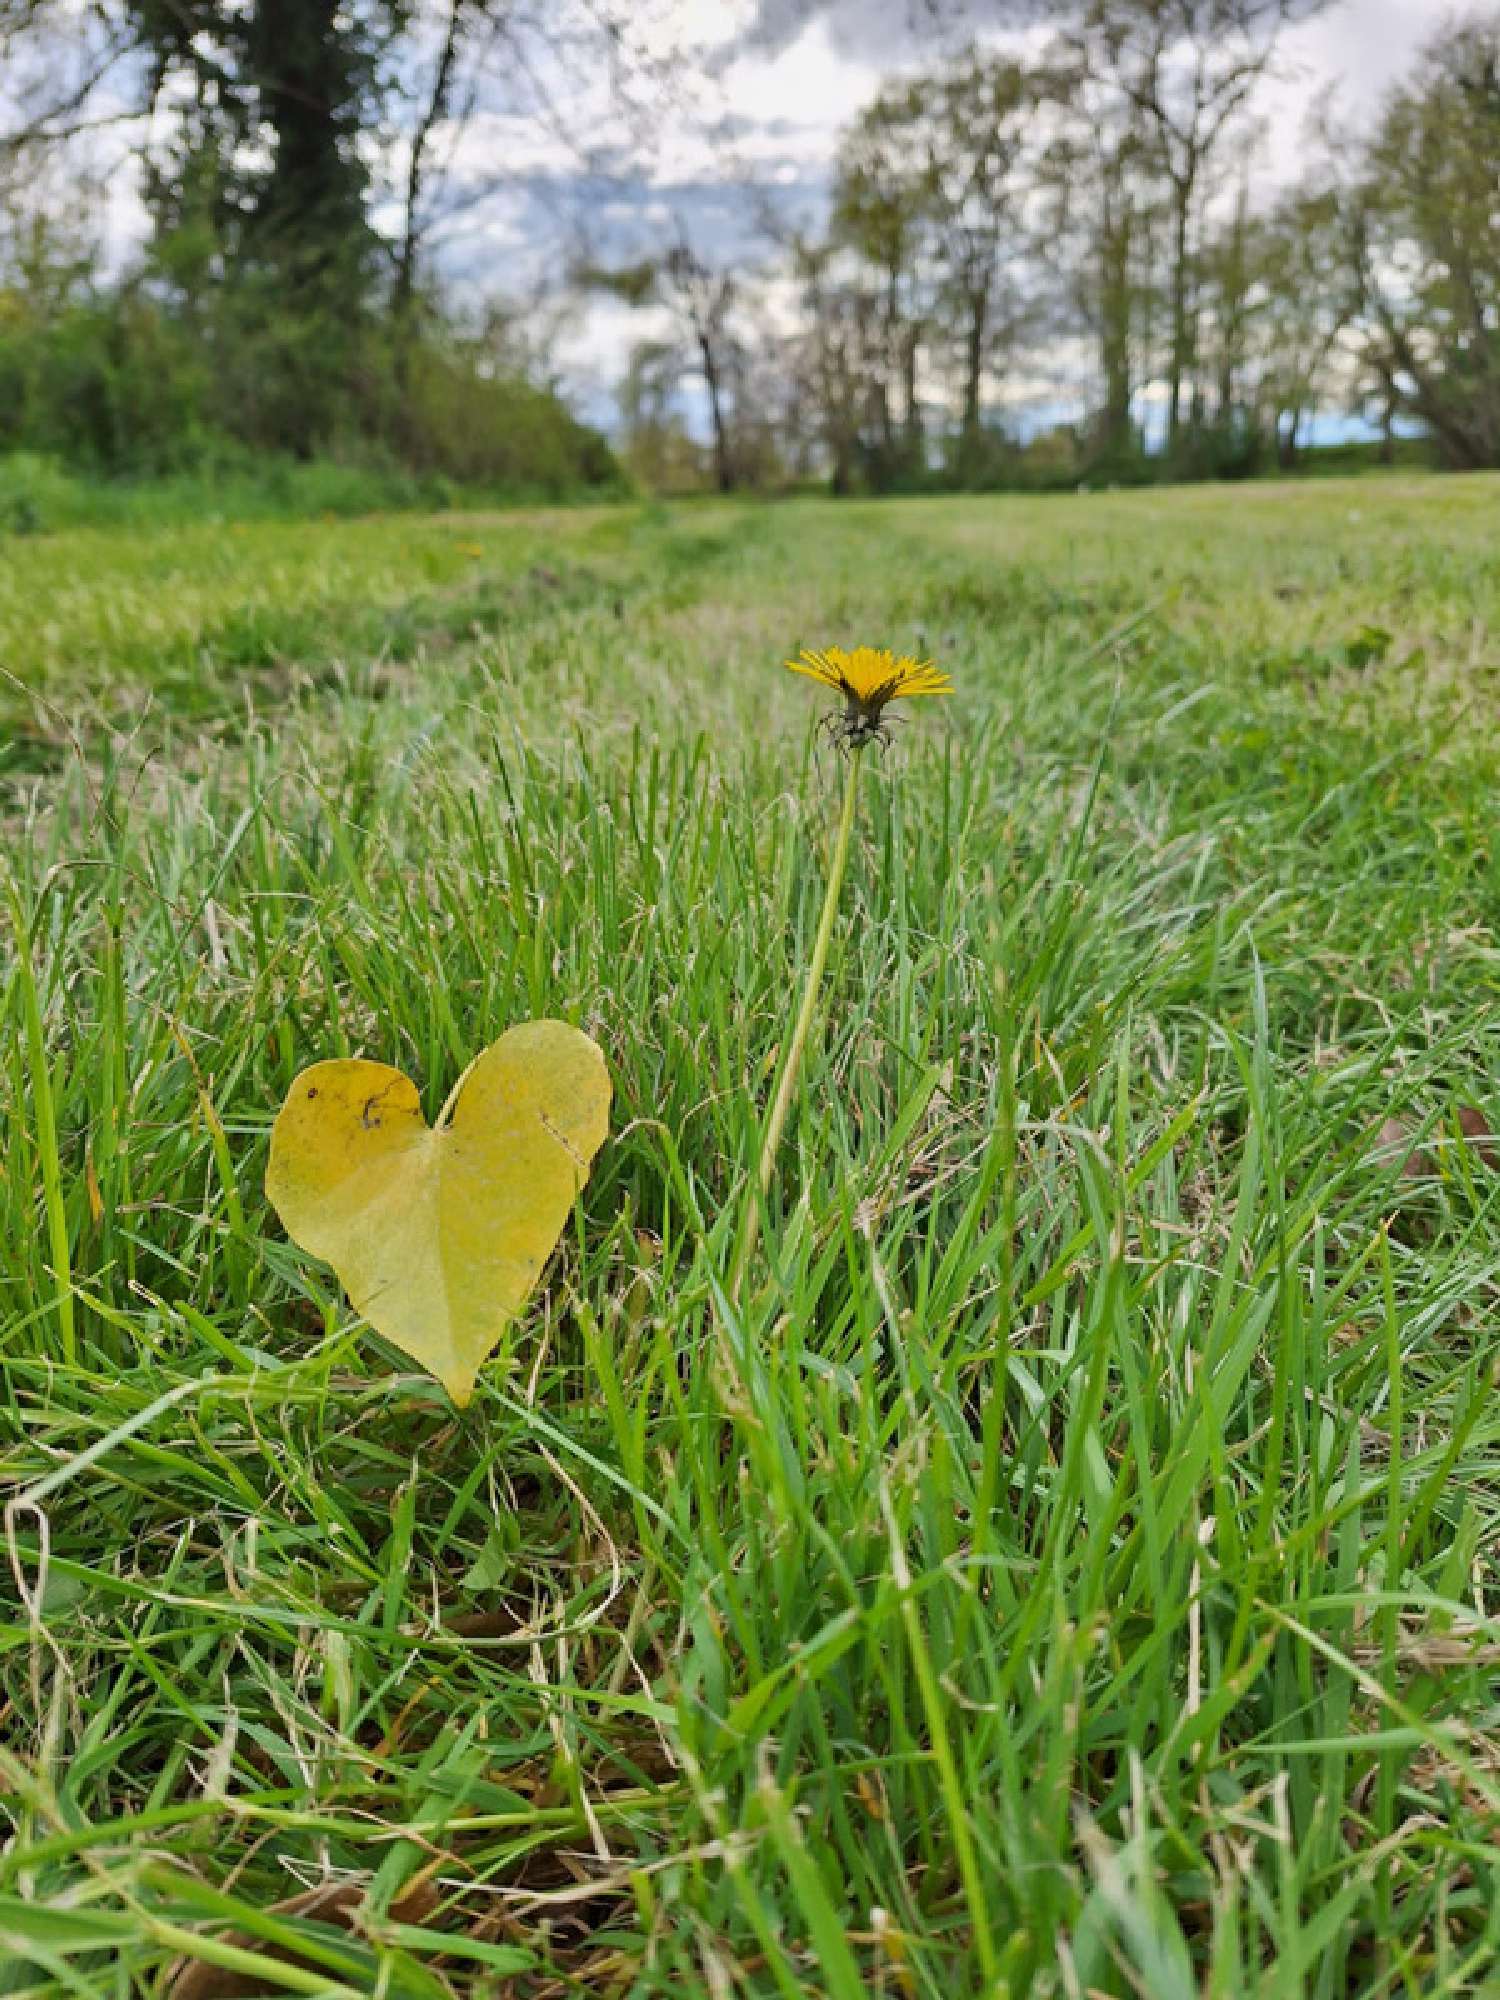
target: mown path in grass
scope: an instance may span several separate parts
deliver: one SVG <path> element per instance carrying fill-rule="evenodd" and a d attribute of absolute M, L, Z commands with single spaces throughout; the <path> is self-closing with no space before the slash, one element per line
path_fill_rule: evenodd
<path fill-rule="evenodd" d="M 326 1994 L 1302 1995 L 1485 1994 L 1499 1981 L 1497 1173 L 1458 1115 L 1499 1128 L 1495 833 L 1500 481 L 1476 478 L 874 505 L 713 506 L 56 536 L 0 547 L 0 1329 L 7 1512 L 0 1653 L 0 1992 L 206 1995 L 173 1971 L 186 1952 L 279 1990 Z M 355 1051 L 405 1066 L 434 1114 L 470 1054 L 512 1021 L 547 1013 L 587 1026 L 613 1069 L 616 1128 L 528 1319 L 464 1413 L 353 1320 L 331 1277 L 285 1242 L 261 1195 L 269 1121 L 298 1067 Z M 871 767 L 816 1047 L 743 1299 L 723 1298 L 744 1183 L 816 917 L 841 772 L 813 743 L 819 696 L 777 662 L 830 639 L 933 653 L 956 679 Z M 363 1914 L 332 1922 L 330 1880 Z"/>

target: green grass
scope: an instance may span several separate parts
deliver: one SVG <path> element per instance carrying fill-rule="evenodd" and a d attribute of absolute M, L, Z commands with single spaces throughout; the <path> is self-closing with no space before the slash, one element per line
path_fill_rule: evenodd
<path fill-rule="evenodd" d="M 561 406 L 536 402 L 533 392 L 511 385 L 542 431 L 534 434 L 540 469 L 534 481 L 497 486 L 467 485 L 440 472 L 418 473 L 398 466 L 258 454 L 224 440 L 221 459 L 169 474 L 99 477 L 75 469 L 59 458 L 25 450 L 0 450 L 0 539 L 27 539 L 78 528 L 160 530 L 209 521 L 218 523 L 326 520 L 369 515 L 381 510 L 430 510 L 523 505 L 530 501 L 603 498 L 597 480 L 590 486 L 565 422 L 561 435 L 547 419 Z"/>
<path fill-rule="evenodd" d="M 273 1993 L 518 1996 L 1434 1996 L 1500 1991 L 1498 1176 L 1457 1130 L 1463 1106 L 1500 1125 L 1495 823 L 1500 482 L 1420 480 L 1067 498 L 638 511 L 56 536 L 0 550 L 5 910 L 0 925 L 0 1336 L 8 1493 L 0 1663 L 0 1992 L 164 1996 L 184 1951 Z M 269 1121 L 299 1066 L 356 1050 L 409 1068 L 432 1114 L 478 1045 L 543 1012 L 588 1026 L 612 1064 L 616 1126 L 533 1310 L 465 1413 L 352 1318 L 331 1276 L 284 1240 L 261 1195 Z M 789 647 L 850 636 L 932 651 L 959 683 L 871 761 L 816 1042 L 739 1307 L 726 1290 L 766 1103 L 816 922 L 841 773 L 813 751 L 817 692 L 776 667 Z M 356 1886 L 354 1929 L 291 1899 L 330 1880 Z"/>

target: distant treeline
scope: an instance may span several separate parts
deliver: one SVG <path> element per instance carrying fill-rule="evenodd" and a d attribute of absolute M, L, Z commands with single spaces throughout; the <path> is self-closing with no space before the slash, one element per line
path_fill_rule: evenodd
<path fill-rule="evenodd" d="M 670 307 L 678 335 L 639 347 L 625 394 L 628 463 L 651 484 L 733 487 L 827 471 L 836 490 L 1134 483 L 1298 470 L 1320 417 L 1360 417 L 1378 462 L 1409 454 L 1416 435 L 1429 463 L 1460 469 L 1500 466 L 1500 19 L 1443 28 L 1374 115 L 1343 131 L 1335 92 L 1317 105 L 1322 137 L 1291 184 L 1259 202 L 1260 110 L 1280 67 L 1283 30 L 1322 11 L 1322 0 L 1082 0 L 1048 12 L 1056 31 L 1023 62 L 983 47 L 884 89 L 843 135 L 828 223 L 813 234 L 784 229 L 759 271 L 729 262 L 682 221 L 654 256 L 595 277 L 631 300 Z M 683 384 L 698 382 L 713 440 L 699 447 L 681 419 Z M 1038 430 L 1035 413 L 1050 406 L 1083 412 Z"/>

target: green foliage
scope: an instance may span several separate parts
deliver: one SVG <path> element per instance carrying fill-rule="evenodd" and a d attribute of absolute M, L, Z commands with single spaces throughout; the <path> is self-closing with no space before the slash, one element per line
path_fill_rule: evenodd
<path fill-rule="evenodd" d="M 488 376 L 458 343 L 430 340 L 411 355 L 399 422 L 406 442 L 403 457 L 415 470 L 442 474 L 471 486 L 490 485 L 557 498 L 584 488 L 618 487 L 620 473 L 602 436 L 575 420 L 554 394 L 522 379 Z"/>
<path fill-rule="evenodd" d="M 112 480 L 232 479 L 271 486 L 284 478 L 283 461 L 339 461 L 369 481 L 369 506 L 410 504 L 424 481 L 501 496 L 559 498 L 619 485 L 620 474 L 603 439 L 569 413 L 497 307 L 477 332 L 455 326 L 436 299 L 413 299 L 404 318 L 374 298 L 343 298 L 331 266 L 315 279 L 234 252 L 232 206 L 206 145 L 190 159 L 162 168 L 174 198 L 161 194 L 158 229 L 137 266 L 110 276 L 99 266 L 97 190 L 44 178 L 33 188 L 7 187 L 0 202 L 0 455 L 19 453 Z M 24 468 L 12 482 L 37 478 Z"/>
<path fill-rule="evenodd" d="M 1352 440 L 1335 444 L 1305 446 L 1299 451 L 1297 467 L 1299 473 L 1340 477 L 1363 471 L 1377 472 L 1396 468 L 1406 471 L 1433 470 L 1434 460 L 1430 439 L 1420 435 L 1398 434 L 1388 442 L 1377 440 Z"/>
<path fill-rule="evenodd" d="M 119 45 L 133 39 L 141 53 L 155 106 L 171 137 L 147 161 L 147 196 L 156 216 L 159 245 L 186 227 L 199 253 L 233 268 L 238 279 L 265 280 L 295 300 L 298 317 L 357 316 L 372 303 L 378 247 L 367 213 L 370 178 L 369 140 L 392 93 L 391 37 L 410 24 L 405 0 L 258 0 L 250 7 L 219 0 L 118 0 L 112 25 Z"/>
<path fill-rule="evenodd" d="M 42 310 L 38 302 L 15 289 L 0 297 L 0 448 L 38 452 L 102 470 L 169 471 L 200 455 L 215 388 L 208 359 L 153 302 L 128 287 L 113 294 L 87 292 Z"/>
<path fill-rule="evenodd" d="M 72 525 L 84 518 L 78 506 L 84 489 L 55 461 L 35 453 L 16 452 L 0 458 L 0 533 L 18 536 L 31 535 L 64 525 Z"/>
<path fill-rule="evenodd" d="M 178 1955 L 216 1952 L 271 1991 L 696 1994 L 1149 1995 L 1158 2000 L 1359 2000 L 1492 1993 L 1500 1965 L 1493 1726 L 1498 1184 L 1455 1112 L 1497 1122 L 1495 743 L 1474 725 L 1473 633 L 1500 625 L 1495 479 L 1212 489 L 1066 499 L 600 511 L 60 536 L 0 548 L 0 656 L 37 690 L 7 725 L 0 937 L 0 1475 L 13 1498 L 0 1649 L 0 1984 L 40 1994 L 164 1993 Z M 364 1330 L 272 1224 L 259 1194 L 273 1109 L 309 1057 L 365 1052 L 423 1077 L 432 1114 L 485 1029 L 543 1012 L 577 1020 L 607 1048 L 617 1119 L 511 1374 L 491 1366 L 465 1414 Z M 839 635 L 919 645 L 953 668 L 959 692 L 873 767 L 828 971 L 829 1002 L 739 1313 L 722 1300 L 742 1191 L 818 910 L 840 773 L 815 755 L 805 685 L 776 666 L 794 644 Z M 276 1904 L 332 1879 L 367 1899 L 354 1931 Z M 1412 1121 L 1421 1177 L 1374 1137 L 1389 1114 Z"/>
<path fill-rule="evenodd" d="M 1167 453 L 1163 470 L 1168 478 L 1234 480 L 1249 478 L 1265 468 L 1265 438 L 1256 423 L 1244 412 L 1230 411 L 1219 422 L 1198 424 L 1184 429 L 1173 448 Z"/>
<path fill-rule="evenodd" d="M 1359 272 L 1374 323 L 1371 347 L 1377 371 L 1402 406 L 1429 428 L 1446 463 L 1465 469 L 1500 465 L 1500 244 L 1495 225 L 1495 163 L 1500 134 L 1500 20 L 1478 19 L 1446 28 L 1426 47 L 1416 75 L 1393 94 L 1366 149 L 1359 192 L 1358 232 Z"/>
<path fill-rule="evenodd" d="M 274 484 L 278 458 L 335 457 L 374 481 L 371 505 L 407 505 L 399 483 L 436 479 L 492 493 L 556 498 L 618 485 L 619 472 L 601 435 L 577 421 L 553 393 L 518 376 L 498 373 L 471 346 L 435 326 L 399 362 L 390 338 L 376 327 L 346 338 L 318 315 L 265 317 L 253 287 L 220 297 L 208 317 L 175 310 L 137 283 L 99 290 L 44 315 L 15 294 L 0 294 L 0 450 L 111 478 L 244 475 L 255 469 L 261 483 Z M 11 483 L 38 476 L 22 469 Z"/>

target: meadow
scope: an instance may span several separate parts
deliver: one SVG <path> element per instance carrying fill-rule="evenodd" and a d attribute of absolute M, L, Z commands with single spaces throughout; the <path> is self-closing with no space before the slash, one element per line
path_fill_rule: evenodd
<path fill-rule="evenodd" d="M 0 544 L 0 1350 L 5 1549 L 0 1552 L 0 1994 L 203 2000 L 239 1993 L 528 2000 L 575 1995 L 1336 1999 L 1500 1993 L 1499 1129 L 1500 478 L 1393 478 L 1064 497 L 730 505 L 79 528 Z M 303 1064 L 358 1052 L 405 1067 L 431 1115 L 481 1044 L 537 1014 L 587 1027 L 612 1068 L 615 1127 L 532 1307 L 465 1411 L 354 1318 L 330 1272 L 287 1242 L 261 1192 L 271 1118 Z M 932 654 L 957 684 L 871 752 L 821 1018 L 743 1291 L 727 1283 L 771 1084 L 816 924 L 844 772 L 786 655 L 834 640 Z"/>

